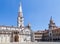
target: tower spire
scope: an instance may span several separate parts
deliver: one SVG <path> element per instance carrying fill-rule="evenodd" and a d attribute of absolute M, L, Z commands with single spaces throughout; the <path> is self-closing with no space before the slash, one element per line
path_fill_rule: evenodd
<path fill-rule="evenodd" d="M 22 3 L 20 2 L 19 12 L 22 12 Z"/>
<path fill-rule="evenodd" d="M 19 14 L 18 16 L 23 17 L 22 6 L 22 4 L 20 0 L 19 11 L 18 10 Z"/>
<path fill-rule="evenodd" d="M 22 5 L 20 1 L 20 4 L 18 14 L 17 26 L 21 28 L 24 27 L 24 19 L 22 9 Z"/>
<path fill-rule="evenodd" d="M 54 23 L 51 15 L 50 22 L 50 23 Z"/>
<path fill-rule="evenodd" d="M 57 27 L 54 22 L 52 18 L 52 16 L 51 16 L 49 25 L 50 26 L 48 27 L 53 29 Z"/>

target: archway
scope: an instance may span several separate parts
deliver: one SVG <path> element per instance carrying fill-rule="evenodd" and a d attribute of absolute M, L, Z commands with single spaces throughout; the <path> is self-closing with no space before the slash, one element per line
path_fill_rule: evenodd
<path fill-rule="evenodd" d="M 15 42 L 19 42 L 19 36 L 17 35 L 15 35 L 14 40 Z"/>

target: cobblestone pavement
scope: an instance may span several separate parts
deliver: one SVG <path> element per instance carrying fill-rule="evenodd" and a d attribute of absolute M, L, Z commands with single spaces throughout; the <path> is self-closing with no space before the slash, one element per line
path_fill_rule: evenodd
<path fill-rule="evenodd" d="M 0 43 L 1 44 L 60 44 L 60 42 L 33 42 L 21 43 L 17 43 L 13 42 L 15 43 Z"/>

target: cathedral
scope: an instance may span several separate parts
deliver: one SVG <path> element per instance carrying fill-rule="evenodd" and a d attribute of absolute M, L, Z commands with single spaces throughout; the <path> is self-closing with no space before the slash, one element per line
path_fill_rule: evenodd
<path fill-rule="evenodd" d="M 22 4 L 20 2 L 20 5 L 18 13 L 17 23 L 17 27 L 11 26 L 3 26 L 5 25 L 0 26 L 0 43 L 4 43 L 15 42 L 31 42 L 31 38 L 32 34 L 31 36 L 32 32 L 30 25 L 29 23 L 27 26 L 24 26 L 24 19 L 22 9 Z"/>

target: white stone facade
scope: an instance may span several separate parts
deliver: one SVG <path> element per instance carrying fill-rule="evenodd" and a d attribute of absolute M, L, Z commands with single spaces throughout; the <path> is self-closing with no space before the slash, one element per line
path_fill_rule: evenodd
<path fill-rule="evenodd" d="M 3 26 L 5 25 L 0 26 L 0 43 L 4 43 L 15 42 L 31 42 L 31 30 L 30 25 L 26 26 L 24 26 L 24 20 L 22 10 L 21 4 L 20 3 L 19 13 L 18 11 L 19 15 L 18 13 L 17 26 L 16 27 L 12 26 Z"/>
<path fill-rule="evenodd" d="M 20 32 L 18 33 L 19 39 L 18 43 L 19 42 L 31 42 L 31 30 L 27 27 L 22 30 L 20 28 L 14 27 L 2 26 L 0 26 L 0 43 L 6 43 L 11 42 L 15 42 L 14 39 L 15 35 L 17 35 L 13 32 Z M 13 36 L 13 37 L 12 38 L 12 36 Z"/>

